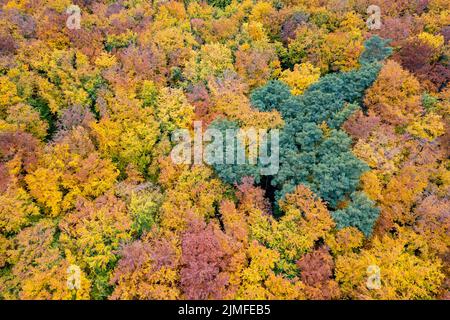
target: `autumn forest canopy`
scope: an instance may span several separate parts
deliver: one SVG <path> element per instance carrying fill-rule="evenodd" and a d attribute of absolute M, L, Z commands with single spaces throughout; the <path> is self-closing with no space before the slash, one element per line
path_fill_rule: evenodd
<path fill-rule="evenodd" d="M 321 299 L 450 299 L 450 88 L 450 8 L 447 0 L 121 0 L 0 0 L 0 299 L 269 299 L 288 300 Z M 195 135 L 194 122 L 223 134 L 238 129 L 276 130 L 280 138 L 269 143 L 271 152 L 277 152 L 277 170 L 264 175 L 263 163 L 175 163 L 171 154 L 175 146 L 174 135 L 180 129 Z M 373 18 L 370 6 L 379 8 L 381 25 L 375 28 L 368 21 Z"/>

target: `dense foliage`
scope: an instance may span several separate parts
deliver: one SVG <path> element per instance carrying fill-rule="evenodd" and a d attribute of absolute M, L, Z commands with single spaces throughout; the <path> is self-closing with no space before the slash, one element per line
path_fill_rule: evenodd
<path fill-rule="evenodd" d="M 0 0 L 0 299 L 450 299 L 450 168 L 449 8 L 446 0 L 207 0 L 167 1 L 133 0 Z M 175 164 L 169 155 L 175 144 L 171 136 L 177 128 L 194 132 L 195 120 L 220 131 L 243 128 L 279 129 L 279 172 L 262 176 L 261 164 Z M 368 4 L 381 6 L 382 28 L 371 31 L 366 24 Z M 81 9 L 80 29 L 69 28 L 67 8 L 73 4 Z M 373 265 L 380 269 L 380 286 L 374 289 L 367 285 Z"/>

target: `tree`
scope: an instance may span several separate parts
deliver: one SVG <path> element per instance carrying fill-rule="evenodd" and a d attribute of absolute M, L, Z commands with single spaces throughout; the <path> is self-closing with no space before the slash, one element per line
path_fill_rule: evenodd
<path fill-rule="evenodd" d="M 274 52 L 271 50 L 267 50 L 256 48 L 249 48 L 243 44 L 236 53 L 236 58 L 235 67 L 236 71 L 248 84 L 250 88 L 258 87 L 264 84 L 271 76 L 275 72 L 275 68 L 279 63 Z"/>
<path fill-rule="evenodd" d="M 403 70 L 399 64 L 391 60 L 385 64 L 380 72 L 379 76 L 371 88 L 367 92 L 365 96 L 364 101 L 369 110 L 373 110 L 376 114 L 380 116 L 381 120 L 386 123 L 396 125 L 403 125 L 408 123 L 422 112 L 422 108 L 420 104 L 420 83 L 408 72 Z"/>
<path fill-rule="evenodd" d="M 167 80 L 169 72 L 166 59 L 164 52 L 153 44 L 154 45 L 143 46 L 137 47 L 133 45 L 121 50 L 119 56 L 120 60 L 123 64 L 125 73 L 130 76 L 154 81 L 157 83 L 165 83 Z"/>
<path fill-rule="evenodd" d="M 214 178 L 213 171 L 205 166 L 194 166 L 190 168 L 175 167 L 171 162 L 166 168 L 162 169 L 160 180 L 164 187 L 169 188 L 165 195 L 165 200 L 162 204 L 160 213 L 161 219 L 160 225 L 165 229 L 180 232 L 184 231 L 188 225 L 188 215 L 191 214 L 199 218 L 208 219 L 215 215 L 215 210 L 214 206 L 219 204 L 222 199 L 227 189 L 220 180 Z"/>
<path fill-rule="evenodd" d="M 442 117 L 436 113 L 430 112 L 420 119 L 414 122 L 408 126 L 406 130 L 413 135 L 423 139 L 427 139 L 431 141 L 444 134 L 444 125 Z"/>
<path fill-rule="evenodd" d="M 450 73 L 448 70 L 448 63 L 445 58 L 441 59 L 439 43 L 435 44 L 437 41 L 426 36 L 422 38 L 429 40 L 413 39 L 404 45 L 395 57 L 397 61 L 399 61 L 403 67 L 413 73 L 424 84 L 422 85 L 432 91 L 438 91 L 442 89 L 448 81 L 450 77 Z M 438 42 L 441 41 L 438 37 Z"/>
<path fill-rule="evenodd" d="M 81 198 L 78 199 L 75 210 L 67 214 L 59 223 L 59 228 L 61 231 L 59 242 L 63 251 L 73 256 L 79 266 L 88 273 L 93 286 L 92 291 L 93 298 L 105 298 L 110 295 L 112 290 L 109 286 L 109 279 L 112 271 L 112 267 L 118 259 L 116 252 L 120 247 L 120 245 L 130 239 L 130 232 L 132 221 L 124 203 L 110 193 L 102 196 L 92 201 Z"/>
<path fill-rule="evenodd" d="M 278 108 L 283 105 L 284 101 L 291 97 L 289 87 L 284 83 L 280 81 L 276 80 L 271 80 L 266 83 L 266 85 L 255 90 L 251 94 L 251 102 L 253 106 L 260 110 L 264 112 L 275 110 L 279 110 Z"/>
<path fill-rule="evenodd" d="M 211 98 L 206 86 L 206 85 L 200 83 L 196 85 L 190 86 L 187 89 L 186 97 L 191 105 L 194 106 L 195 114 L 195 120 L 201 120 L 207 124 L 211 121 L 209 111 L 210 113 Z"/>
<path fill-rule="evenodd" d="M 183 67 L 187 63 L 194 54 L 192 47 L 197 44 L 192 34 L 188 31 L 184 30 L 177 26 L 160 29 L 156 28 L 151 36 L 151 42 L 146 39 L 145 43 L 155 43 L 157 47 L 163 51 L 166 57 L 167 67 L 169 69 L 176 67 Z"/>
<path fill-rule="evenodd" d="M 336 32 L 326 34 L 323 39 L 324 47 L 317 46 L 314 53 L 318 60 L 316 64 L 321 69 L 322 73 L 330 71 L 349 71 L 358 67 L 361 54 L 364 50 L 362 33 L 358 30 L 354 29 L 346 32 L 342 31 L 334 31 Z"/>
<path fill-rule="evenodd" d="M 334 266 L 333 258 L 325 247 L 322 247 L 312 252 L 305 254 L 301 259 L 296 262 L 300 270 L 301 278 L 302 282 L 305 283 L 305 290 L 306 294 L 309 299 L 337 299 L 340 295 L 338 283 L 332 279 Z"/>
<path fill-rule="evenodd" d="M 305 253 L 311 250 L 317 241 L 323 240 L 328 232 L 334 227 L 334 223 L 324 203 L 305 186 L 301 185 L 296 187 L 294 192 L 286 195 L 286 200 L 280 201 L 280 207 L 284 214 L 279 221 L 273 223 L 273 232 L 266 241 L 270 248 L 276 249 L 280 254 L 280 261 L 277 266 L 286 273 L 291 276 L 297 272 L 294 263 Z"/>
<path fill-rule="evenodd" d="M 342 127 L 345 131 L 347 133 L 355 139 L 363 139 L 363 140 L 367 139 L 373 129 L 374 129 L 379 125 L 380 121 L 380 117 L 376 115 L 374 111 L 370 110 L 366 116 L 361 110 L 357 111 L 351 116 L 348 119 L 343 125 Z"/>
<path fill-rule="evenodd" d="M 200 51 L 196 52 L 196 55 L 190 59 L 186 66 L 185 74 L 187 78 L 195 83 L 196 82 L 206 80 L 210 76 L 221 76 L 225 70 L 233 70 L 231 51 L 225 46 L 218 43 L 215 44 L 207 44 L 201 47 Z"/>
<path fill-rule="evenodd" d="M 179 257 L 176 239 L 169 236 L 163 237 L 155 231 L 151 231 L 142 240 L 138 240 L 122 247 L 120 253 L 120 258 L 112 276 L 111 282 L 116 285 L 110 299 L 125 299 L 129 300 L 134 299 L 175 299 L 180 298 L 181 293 L 179 287 Z"/>
<path fill-rule="evenodd" d="M 365 49 L 362 53 L 360 57 L 360 64 L 368 64 L 381 61 L 390 56 L 393 50 L 389 45 L 391 41 L 378 37 L 380 36 L 373 36 L 364 42 Z"/>
<path fill-rule="evenodd" d="M 398 45 L 402 45 L 407 38 L 414 32 L 414 21 L 413 16 L 407 15 L 405 16 L 385 17 L 383 20 L 384 27 L 377 32 L 382 38 L 391 40 L 390 44 L 394 47 Z"/>
<path fill-rule="evenodd" d="M 231 3 L 231 0 L 208 0 L 207 2 L 213 6 L 221 8 L 225 8 L 227 6 Z"/>
<path fill-rule="evenodd" d="M 371 248 L 364 249 L 359 253 L 350 253 L 346 255 L 339 256 L 336 261 L 336 279 L 341 285 L 342 293 L 349 298 L 362 299 L 425 299 L 433 297 L 438 291 L 444 276 L 441 271 L 441 261 L 435 257 L 427 255 L 427 246 L 419 236 L 410 231 L 398 230 L 399 235 L 393 237 L 386 233 L 383 237 L 373 239 Z M 380 271 L 381 283 L 378 290 L 370 290 L 367 286 L 368 279 L 372 274 L 368 271 L 370 266 L 376 266 Z"/>
<path fill-rule="evenodd" d="M 188 103 L 187 99 L 181 89 L 173 89 L 165 88 L 160 91 L 156 105 L 157 119 L 163 132 L 171 132 L 177 129 L 187 129 L 193 126 L 194 107 Z"/>
<path fill-rule="evenodd" d="M 447 213 L 450 209 L 450 202 L 446 199 L 441 199 L 431 194 L 423 199 L 414 210 L 415 221 L 414 230 L 427 239 L 427 243 L 432 250 L 440 255 L 444 255 L 449 245 L 449 239 L 447 236 L 447 232 L 450 224 L 450 220 Z"/>
<path fill-rule="evenodd" d="M 303 25 L 308 21 L 308 14 L 307 14 L 303 12 L 295 12 L 287 18 L 283 23 L 281 29 L 281 34 L 280 36 L 283 41 L 283 42 L 287 44 L 291 39 L 295 39 L 296 33 L 298 28 Z"/>
<path fill-rule="evenodd" d="M 40 204 L 44 206 L 46 213 L 52 216 L 56 216 L 63 212 L 72 209 L 78 196 L 87 197 L 96 197 L 101 195 L 111 188 L 115 182 L 118 175 L 117 170 L 112 163 L 108 160 L 100 158 L 99 154 L 93 151 L 94 148 L 89 138 L 83 139 L 84 132 L 74 131 L 74 135 L 81 134 L 83 143 L 79 149 L 76 144 L 71 144 L 63 141 L 55 145 L 39 158 L 37 166 L 25 178 L 26 182 L 31 194 Z"/>
<path fill-rule="evenodd" d="M 145 184 L 134 189 L 129 196 L 129 202 L 127 207 L 132 216 L 133 221 L 132 230 L 133 234 L 140 236 L 151 228 L 159 223 L 160 217 L 159 210 L 164 198 L 163 194 L 159 188 L 150 186 L 146 187 Z"/>
<path fill-rule="evenodd" d="M 347 227 L 351 226 L 356 227 L 364 233 L 367 237 L 371 235 L 373 227 L 375 223 L 378 218 L 380 212 L 379 208 L 375 208 L 375 203 L 367 197 L 364 193 L 356 192 L 351 195 L 352 201 L 349 206 L 343 209 L 337 210 L 332 213 L 333 218 L 336 222 L 337 227 L 340 228 Z"/>
<path fill-rule="evenodd" d="M 280 275 L 276 275 L 274 271 L 276 261 L 279 259 L 279 254 L 274 250 L 269 249 L 253 240 L 249 247 L 247 255 L 249 263 L 242 272 L 242 281 L 239 288 L 237 298 L 262 299 L 304 299 L 304 295 L 302 291 L 303 285 L 301 282 L 287 279 Z"/>
<path fill-rule="evenodd" d="M 242 244 L 234 240 L 223 233 L 215 226 L 211 223 L 207 225 L 202 220 L 191 220 L 187 230 L 182 234 L 181 243 L 182 254 L 181 259 L 180 284 L 184 294 L 187 299 L 217 299 L 232 298 L 237 288 L 239 277 L 234 273 L 239 273 L 243 266 L 244 255 L 241 249 Z"/>
<path fill-rule="evenodd" d="M 287 70 L 283 71 L 281 75 L 280 80 L 288 84 L 291 88 L 291 94 L 296 95 L 301 95 L 308 87 L 319 79 L 320 75 L 320 70 L 309 63 L 304 63 L 300 65 L 296 64 L 293 71 Z"/>
<path fill-rule="evenodd" d="M 0 130 L 5 131 L 21 131 L 28 132 L 32 134 L 37 138 L 43 140 L 47 135 L 48 126 L 47 122 L 41 120 L 39 112 L 30 106 L 22 103 L 10 106 L 6 112 L 7 114 L 4 120 L 0 118 Z"/>
<path fill-rule="evenodd" d="M 101 95 L 97 101 L 106 104 L 104 112 L 106 114 L 101 118 L 99 122 L 90 124 L 99 146 L 99 151 L 102 155 L 115 160 L 119 169 L 123 172 L 129 163 L 137 167 L 140 172 L 144 174 L 148 174 L 148 167 L 158 155 L 153 153 L 158 149 L 154 147 L 160 134 L 160 126 L 155 118 L 153 109 L 151 107 L 141 108 L 142 101 L 135 98 L 128 98 L 124 88 L 118 88 L 115 98 L 111 93 L 105 93 Z M 122 107 L 126 104 L 127 108 Z"/>
<path fill-rule="evenodd" d="M 90 129 L 90 123 L 94 120 L 94 116 L 91 111 L 87 108 L 79 105 L 75 105 L 67 108 L 59 117 L 56 125 L 57 131 L 54 137 L 55 141 L 56 140 L 60 139 L 69 134 L 70 134 L 71 130 L 76 128 L 76 127 L 80 126 L 86 129 Z"/>
<path fill-rule="evenodd" d="M 35 205 L 30 196 L 22 187 L 11 185 L 5 192 L 0 195 L 0 233 L 6 234 L 19 232 L 23 227 L 30 223 L 29 218 L 39 215 L 39 208 Z"/>
<path fill-rule="evenodd" d="M 9 106 L 17 103 L 21 102 L 21 98 L 18 96 L 17 91 L 16 85 L 12 82 L 5 76 L 1 76 L 0 79 L 0 83 L 1 87 L 0 92 L 0 114 L 2 117 L 5 116 Z"/>
<path fill-rule="evenodd" d="M 83 272 L 80 273 L 80 287 L 73 292 L 67 287 L 67 269 L 70 264 L 68 260 L 63 259 L 58 248 L 52 245 L 56 231 L 54 223 L 48 219 L 44 219 L 33 225 L 22 230 L 13 241 L 12 246 L 9 251 L 10 277 L 0 277 L 0 288 L 2 288 L 2 296 L 7 299 L 52 299 L 56 300 L 67 299 L 87 299 L 90 297 L 89 293 L 90 283 Z"/>
<path fill-rule="evenodd" d="M 220 120 L 221 117 L 236 122 L 241 127 L 252 127 L 266 129 L 276 128 L 281 126 L 283 122 L 278 112 L 274 111 L 265 112 L 261 112 L 252 108 L 249 100 L 246 94 L 248 93 L 248 86 L 238 78 L 236 74 L 232 72 L 225 72 L 224 76 L 217 78 L 209 78 L 208 84 L 211 94 L 211 103 L 210 110 L 212 114 L 210 118 Z"/>
<path fill-rule="evenodd" d="M 5 178 L 1 180 L 0 189 L 2 191 L 6 190 L 9 184 L 12 183 L 22 182 L 25 175 L 33 169 L 37 162 L 40 154 L 40 144 L 38 140 L 30 134 L 18 131 L 16 132 L 0 132 L 0 167 L 3 168 L 2 173 Z"/>

